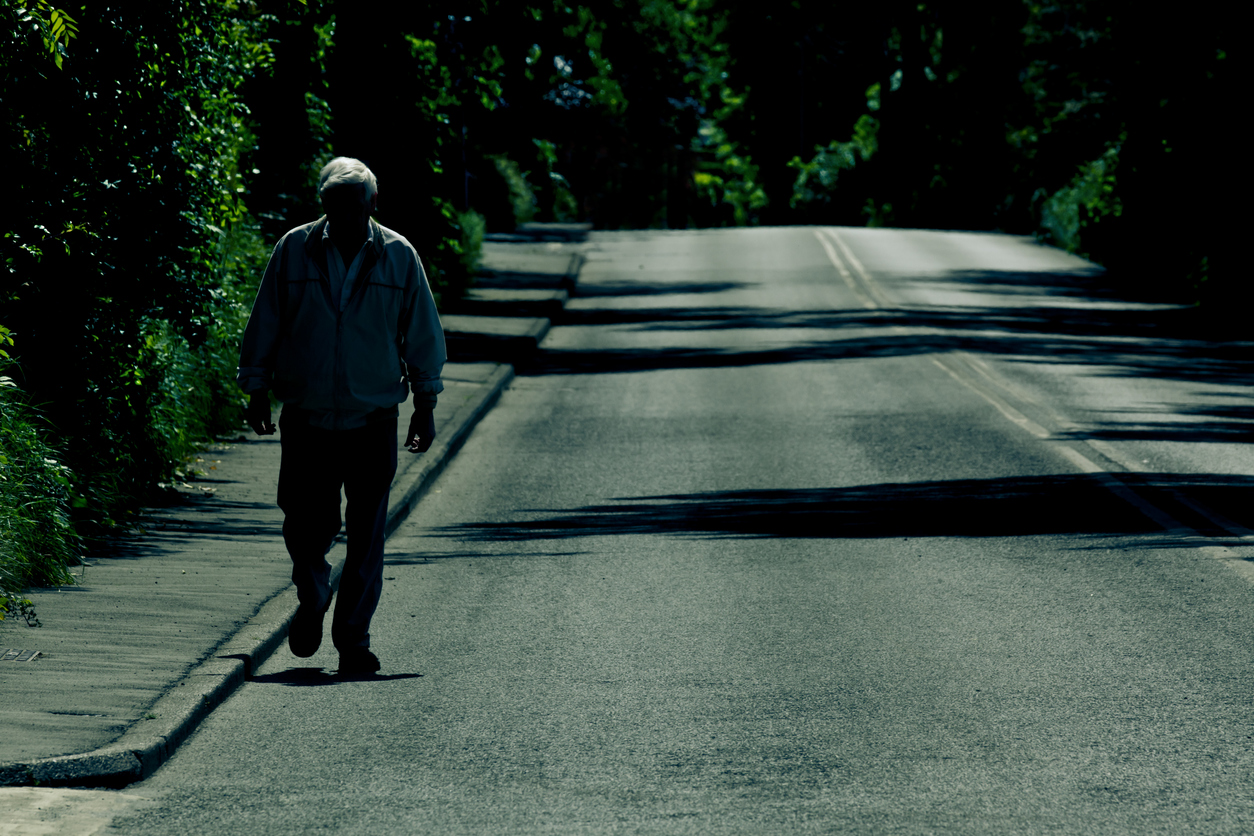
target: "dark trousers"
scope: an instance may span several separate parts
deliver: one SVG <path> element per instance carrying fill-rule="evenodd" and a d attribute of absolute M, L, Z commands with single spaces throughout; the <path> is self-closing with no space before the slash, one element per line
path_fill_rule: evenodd
<path fill-rule="evenodd" d="M 341 487 L 346 498 L 347 554 L 332 622 L 332 640 L 339 652 L 370 647 L 369 626 L 381 596 L 384 555 L 384 538 L 389 489 L 397 467 L 397 417 L 387 417 L 360 428 L 334 431 L 312 426 L 300 410 L 288 407 L 280 415 L 281 462 L 278 489 L 278 504 L 285 514 L 283 529 L 285 544 L 293 563 L 292 577 L 301 605 L 324 610 L 331 599 L 330 566 L 325 559 L 340 529 Z"/>

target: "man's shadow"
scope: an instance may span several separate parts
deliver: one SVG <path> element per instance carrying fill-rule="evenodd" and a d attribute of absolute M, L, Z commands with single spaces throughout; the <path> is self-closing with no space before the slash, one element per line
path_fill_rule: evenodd
<path fill-rule="evenodd" d="M 248 681 L 252 682 L 283 685 L 293 687 L 323 686 L 341 684 L 346 682 L 383 681 L 416 678 L 423 677 L 421 673 L 405 673 L 389 674 L 367 673 L 347 674 L 331 673 L 320 667 L 301 667 L 270 674 L 250 676 Z"/>

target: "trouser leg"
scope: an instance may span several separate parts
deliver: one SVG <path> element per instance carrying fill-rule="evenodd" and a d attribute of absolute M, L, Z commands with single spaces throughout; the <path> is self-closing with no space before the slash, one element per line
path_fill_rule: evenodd
<path fill-rule="evenodd" d="M 328 454 L 333 441 L 331 432 L 311 426 L 298 415 L 285 411 L 280 418 L 281 459 L 278 490 L 278 504 L 284 513 L 283 533 L 285 543 L 293 564 L 292 578 L 300 603 L 320 611 L 326 608 L 331 599 L 330 566 L 325 557 L 341 527 L 340 506 L 340 488 L 343 481 L 339 457 Z"/>
<path fill-rule="evenodd" d="M 332 640 L 339 651 L 370 647 L 369 626 L 381 595 L 383 580 L 385 530 L 389 491 L 397 466 L 397 419 L 393 418 L 342 433 L 349 438 L 345 448 L 350 457 L 345 464 L 345 482 L 347 538 L 347 555 L 337 597 L 332 627 Z"/>

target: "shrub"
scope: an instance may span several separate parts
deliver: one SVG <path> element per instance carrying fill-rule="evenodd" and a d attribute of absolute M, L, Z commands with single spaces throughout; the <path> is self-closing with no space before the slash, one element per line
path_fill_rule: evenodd
<path fill-rule="evenodd" d="M 1116 183 L 1115 171 L 1119 157 L 1119 143 L 1110 143 L 1102 156 L 1081 166 L 1068 184 L 1048 197 L 1041 206 L 1039 238 L 1068 251 L 1092 258 L 1094 254 L 1085 251 L 1083 236 L 1085 228 L 1098 223 L 1107 216 L 1118 217 L 1122 211 L 1122 205 L 1115 191 Z"/>
<path fill-rule="evenodd" d="M 461 263 L 469 284 L 471 282 L 481 263 L 483 246 L 486 229 L 486 222 L 482 215 L 472 209 L 465 212 L 458 213 L 457 220 L 461 233 L 460 237 L 461 249 Z"/>
<path fill-rule="evenodd" d="M 13 365 L 5 350 L 0 349 L 0 524 L 0 621 L 9 613 L 19 613 L 33 621 L 28 602 L 17 597 L 24 587 L 57 585 L 73 583 L 68 567 L 78 561 L 77 540 L 69 521 L 71 475 L 58 452 L 45 441 L 46 427 L 42 426 L 37 412 L 29 406 L 16 383 L 8 373 Z M 0 346 L 13 345 L 12 335 L 0 325 Z"/>
<path fill-rule="evenodd" d="M 527 173 L 520 170 L 519 165 L 502 154 L 492 158 L 495 168 L 507 185 L 515 226 L 531 222 L 535 217 L 537 209 L 537 198 L 527 178 Z"/>

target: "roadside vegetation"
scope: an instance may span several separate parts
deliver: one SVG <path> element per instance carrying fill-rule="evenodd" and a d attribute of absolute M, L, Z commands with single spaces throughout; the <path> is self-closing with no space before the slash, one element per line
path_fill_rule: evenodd
<path fill-rule="evenodd" d="M 1239 291 L 1235 218 L 1225 194 L 1244 181 L 1201 169 L 1203 160 L 1234 168 L 1236 71 L 1228 40 L 1239 30 L 1220 7 L 1163 17 L 1114 0 L 1005 3 L 991 9 L 956 2 L 764 5 L 743 0 L 419 1 L 388 10 L 344 0 L 183 0 L 58 7 L 54 0 L 0 0 L 0 34 L 7 219 L 0 246 L 0 590 L 5 612 L 18 613 L 24 587 L 67 583 L 76 553 L 129 522 L 162 483 L 194 477 L 188 463 L 205 440 L 239 431 L 242 402 L 233 381 L 237 344 L 262 267 L 278 235 L 319 215 L 314 189 L 318 168 L 335 153 L 364 158 L 380 177 L 380 220 L 416 243 L 442 304 L 461 296 L 473 280 L 484 236 L 533 221 L 586 222 L 601 228 L 696 227 L 801 223 L 991 229 L 1027 234 L 1096 260 L 1131 289 L 1223 308 Z"/>
<path fill-rule="evenodd" d="M 37 623 L 29 599 L 21 598 L 19 592 L 26 586 L 60 585 L 71 582 L 68 567 L 76 558 L 76 539 L 67 514 L 69 503 L 69 470 L 55 457 L 59 454 L 46 443 L 40 431 L 38 417 L 31 412 L 8 373 L 13 363 L 7 355 L 13 341 L 7 330 L 0 325 L 0 621 L 10 616 L 24 617 L 28 623 Z"/>

